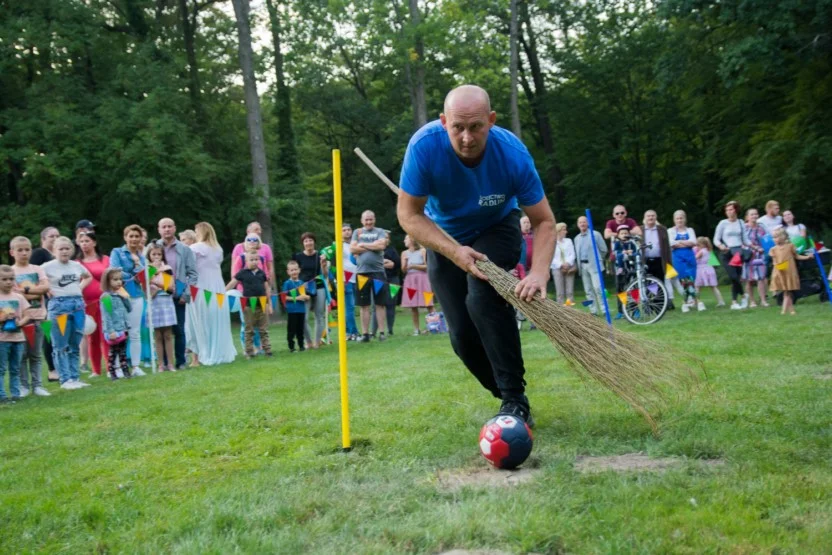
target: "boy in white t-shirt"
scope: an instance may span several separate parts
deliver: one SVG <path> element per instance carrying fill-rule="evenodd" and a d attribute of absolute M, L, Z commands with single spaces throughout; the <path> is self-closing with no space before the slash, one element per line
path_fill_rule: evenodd
<path fill-rule="evenodd" d="M 40 324 L 46 319 L 46 311 L 44 296 L 49 290 L 49 284 L 46 275 L 40 266 L 30 264 L 30 258 L 32 251 L 32 245 L 28 238 L 19 236 L 12 239 L 10 243 L 10 253 L 16 264 L 12 266 L 15 276 L 15 283 L 13 291 L 24 296 L 30 306 L 26 313 L 32 326 L 32 340 L 24 342 L 24 352 L 20 367 L 20 379 L 21 383 L 20 396 L 25 398 L 31 392 L 38 396 L 50 396 L 49 392 L 42 386 L 42 355 L 44 335 Z"/>
<path fill-rule="evenodd" d="M 25 338 L 22 327 L 28 323 L 28 317 L 23 313 L 29 308 L 29 304 L 23 296 L 12 291 L 15 284 L 15 273 L 9 265 L 0 265 L 0 403 L 6 403 L 20 399 L 20 388 L 19 367 L 25 344 Z M 9 371 L 9 387 L 11 398 L 7 397 L 5 391 L 5 375 L 7 367 Z"/>

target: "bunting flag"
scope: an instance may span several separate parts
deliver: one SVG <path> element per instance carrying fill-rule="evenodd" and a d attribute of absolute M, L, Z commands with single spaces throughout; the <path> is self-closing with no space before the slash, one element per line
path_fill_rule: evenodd
<path fill-rule="evenodd" d="M 584 307 L 592 306 L 591 305 L 595 303 L 594 302 L 593 300 L 586 300 L 581 303 Z"/>
<path fill-rule="evenodd" d="M 365 276 L 360 275 L 357 277 L 358 289 L 362 290 L 367 283 L 367 282 L 369 278 Z"/>
<path fill-rule="evenodd" d="M 289 293 L 291 297 L 292 301 L 295 301 L 297 296 L 297 291 L 296 289 L 292 289 Z"/>
<path fill-rule="evenodd" d="M 789 266 L 789 261 L 785 261 L 783 262 L 775 265 L 776 270 L 784 271 L 788 270 Z"/>
<path fill-rule="evenodd" d="M 382 281 L 374 278 L 373 283 L 374 291 L 376 295 L 379 294 L 385 283 L 385 282 Z"/>
<path fill-rule="evenodd" d="M 675 269 L 671 264 L 667 264 L 666 269 L 665 278 L 670 279 L 672 279 L 678 276 L 678 272 Z"/>
<path fill-rule="evenodd" d="M 47 341 L 51 343 L 51 327 L 52 325 L 50 320 L 46 320 L 41 323 L 41 327 L 43 331 L 45 337 Z"/>
<path fill-rule="evenodd" d="M 175 280 L 175 294 L 177 297 L 181 297 L 184 293 L 186 288 L 186 284 L 183 282 L 179 280 Z"/>
<path fill-rule="evenodd" d="M 168 291 L 170 288 L 174 277 L 167 273 L 162 273 L 163 290 Z"/>
<path fill-rule="evenodd" d="M 195 300 L 197 297 L 199 289 L 195 286 L 189 286 L 191 299 Z"/>
<path fill-rule="evenodd" d="M 121 287 L 118 291 L 117 293 L 124 298 L 128 298 L 130 296 L 129 295 L 124 287 Z"/>
<path fill-rule="evenodd" d="M 62 336 L 65 334 L 65 333 L 68 317 L 67 313 L 62 315 L 58 315 L 56 319 L 58 324 L 59 330 Z"/>
<path fill-rule="evenodd" d="M 271 303 L 273 311 L 276 311 L 278 306 L 278 295 L 276 294 L 272 294 L 271 297 Z"/>
<path fill-rule="evenodd" d="M 206 304 L 210 304 L 210 300 L 213 293 L 212 292 L 207 290 L 203 290 L 204 297 L 206 302 Z"/>
<path fill-rule="evenodd" d="M 435 293 L 429 292 L 423 292 L 423 296 L 425 301 L 426 306 L 432 306 L 432 302 L 434 294 Z"/>
<path fill-rule="evenodd" d="M 250 297 L 248 300 L 250 308 L 253 312 L 256 308 L 258 302 L 258 298 L 256 297 Z"/>
<path fill-rule="evenodd" d="M 150 279 L 154 279 L 153 278 L 158 271 L 154 266 L 149 266 L 148 269 L 148 273 L 150 277 Z"/>
<path fill-rule="evenodd" d="M 266 306 L 268 301 L 266 296 L 261 296 L 258 298 L 261 308 L 261 310 L 265 312 L 266 310 Z"/>
<path fill-rule="evenodd" d="M 219 308 L 222 308 L 225 298 L 225 294 L 219 293 L 216 294 L 217 303 Z"/>
<path fill-rule="evenodd" d="M 147 285 L 144 272 L 140 272 L 140 273 L 134 275 L 134 280 L 139 283 L 143 290 L 144 289 L 145 289 Z"/>
<path fill-rule="evenodd" d="M 229 308 L 230 312 L 234 312 L 235 310 L 236 305 L 238 301 L 238 297 L 236 296 L 230 296 L 229 299 Z"/>
<path fill-rule="evenodd" d="M 105 294 L 100 299 L 102 305 L 108 313 L 112 314 L 113 310 L 112 303 L 112 298 L 110 294 Z"/>
<path fill-rule="evenodd" d="M 659 287 L 657 284 L 653 283 L 653 284 L 648 285 L 647 289 L 652 295 L 656 295 L 658 293 Z"/>
<path fill-rule="evenodd" d="M 35 345 L 35 329 L 34 324 L 31 324 L 23 326 L 22 330 L 24 334 L 28 344 L 31 349 L 34 349 Z"/>
<path fill-rule="evenodd" d="M 337 318 L 335 316 L 333 312 L 329 312 L 328 317 L 328 327 L 333 328 L 337 328 L 338 324 Z"/>
<path fill-rule="evenodd" d="M 391 297 L 395 298 L 401 289 L 401 285 L 391 284 L 389 285 L 390 295 Z"/>
<path fill-rule="evenodd" d="M 718 258 L 715 252 L 711 251 L 710 254 L 707 265 L 714 267 L 717 267 L 721 265 Z"/>
<path fill-rule="evenodd" d="M 640 290 L 638 289 L 633 289 L 630 293 L 631 298 L 637 303 L 639 302 L 640 298 Z"/>
<path fill-rule="evenodd" d="M 349 282 L 352 277 L 355 274 L 352 272 L 346 271 L 344 272 L 345 278 L 345 282 Z"/>
<path fill-rule="evenodd" d="M 742 265 L 742 260 L 741 256 L 739 252 L 735 253 L 737 254 L 734 254 L 730 261 L 728 265 L 734 267 L 741 267 Z"/>
<path fill-rule="evenodd" d="M 621 292 L 623 293 L 618 293 L 617 297 L 622 304 L 625 304 L 627 301 L 627 296 L 626 292 Z"/>
<path fill-rule="evenodd" d="M 305 285 L 301 285 L 298 289 L 297 287 L 298 294 L 302 295 L 306 295 L 306 289 Z"/>
<path fill-rule="evenodd" d="M 417 290 L 412 288 L 406 288 L 407 293 L 409 301 L 410 299 L 411 301 L 417 292 Z"/>

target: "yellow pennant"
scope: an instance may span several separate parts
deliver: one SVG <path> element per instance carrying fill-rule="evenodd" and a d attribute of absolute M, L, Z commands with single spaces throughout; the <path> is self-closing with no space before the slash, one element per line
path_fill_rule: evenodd
<path fill-rule="evenodd" d="M 220 293 L 216 293 L 216 297 L 218 306 L 220 308 L 222 308 L 224 302 L 225 294 Z"/>
<path fill-rule="evenodd" d="M 162 276 L 163 288 L 166 292 L 170 288 L 173 278 L 170 274 L 166 273 L 163 273 Z"/>
<path fill-rule="evenodd" d="M 667 263 L 665 277 L 668 279 L 672 279 L 678 276 L 678 273 L 672 265 L 668 264 Z"/>
<path fill-rule="evenodd" d="M 627 300 L 627 296 L 626 292 L 622 292 L 617 295 L 620 302 L 626 304 Z"/>
<path fill-rule="evenodd" d="M 432 301 L 434 294 L 431 292 L 423 292 L 423 295 L 425 302 L 426 305 L 430 306 L 433 304 Z"/>
<path fill-rule="evenodd" d="M 788 270 L 789 266 L 789 261 L 785 261 L 781 263 L 780 263 L 775 266 L 777 270 L 784 271 Z"/>
<path fill-rule="evenodd" d="M 266 310 L 267 298 L 266 296 L 260 296 L 258 299 L 262 310 L 264 311 Z"/>
<path fill-rule="evenodd" d="M 357 281 L 359 290 L 362 290 L 366 285 L 369 279 L 369 278 L 365 276 L 360 275 L 358 276 L 357 277 Z"/>
<path fill-rule="evenodd" d="M 65 314 L 57 316 L 57 321 L 60 332 L 62 336 L 66 333 L 65 332 L 67 324 L 68 316 L 67 314 Z"/>
<path fill-rule="evenodd" d="M 305 285 L 301 285 L 298 289 L 298 293 L 301 295 L 305 295 L 306 293 L 306 289 Z"/>

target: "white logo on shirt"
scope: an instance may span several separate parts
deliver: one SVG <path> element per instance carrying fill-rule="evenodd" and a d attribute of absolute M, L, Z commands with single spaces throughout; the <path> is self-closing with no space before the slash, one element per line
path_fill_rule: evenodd
<path fill-rule="evenodd" d="M 479 207 L 491 207 L 498 206 L 502 204 L 506 201 L 506 194 L 493 194 L 495 195 L 479 196 Z"/>

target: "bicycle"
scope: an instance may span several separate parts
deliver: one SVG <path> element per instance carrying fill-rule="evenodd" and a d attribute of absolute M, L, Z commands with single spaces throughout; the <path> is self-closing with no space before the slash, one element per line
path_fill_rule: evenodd
<path fill-rule="evenodd" d="M 643 250 L 651 246 L 642 244 L 639 236 L 634 236 L 630 239 L 635 242 L 637 246 L 632 263 L 633 268 L 629 273 L 636 273 L 625 288 L 626 302 L 622 303 L 623 313 L 626 319 L 634 325 L 647 325 L 652 324 L 660 320 L 667 310 L 669 299 L 665 286 L 660 280 L 646 273 Z"/>

